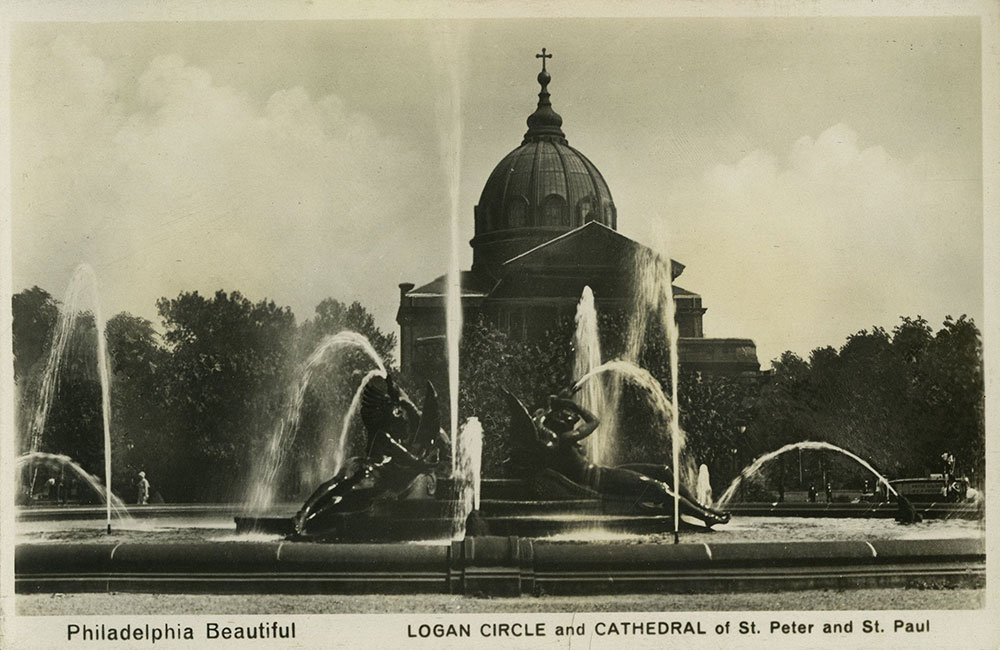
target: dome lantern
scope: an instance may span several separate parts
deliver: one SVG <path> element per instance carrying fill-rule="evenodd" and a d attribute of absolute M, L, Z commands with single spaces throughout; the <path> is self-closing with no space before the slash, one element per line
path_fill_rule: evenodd
<path fill-rule="evenodd" d="M 544 49 L 535 57 L 542 59 L 543 67 L 537 78 L 541 88 L 536 109 L 527 119 L 528 129 L 520 146 L 504 157 L 489 176 L 475 210 L 475 236 L 471 242 L 474 252 L 473 268 L 494 274 L 505 261 L 553 238 L 595 220 L 615 230 L 617 225 L 617 214 L 608 185 L 599 171 L 587 157 L 569 145 L 561 127 L 563 120 L 552 108 L 548 86 L 552 79 L 544 63 L 552 56 Z"/>
<path fill-rule="evenodd" d="M 547 58 L 551 58 L 552 54 L 546 54 L 546 48 L 542 48 L 542 54 L 536 54 L 536 58 L 542 58 L 542 70 L 538 75 L 537 80 L 541 87 L 537 108 L 527 119 L 528 130 L 524 137 L 524 143 L 544 139 L 556 139 L 564 144 L 568 143 L 561 128 L 563 118 L 553 110 L 550 100 L 550 95 L 547 89 L 552 77 L 546 70 L 545 62 Z"/>

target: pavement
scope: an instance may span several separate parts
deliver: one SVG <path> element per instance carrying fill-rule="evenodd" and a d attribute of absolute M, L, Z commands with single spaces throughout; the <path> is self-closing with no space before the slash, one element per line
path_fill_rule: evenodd
<path fill-rule="evenodd" d="M 867 610 L 935 610 L 980 609 L 985 606 L 985 589 L 900 589 L 811 590 L 771 593 L 666 594 L 580 596 L 547 596 L 527 598 L 483 598 L 441 594 L 399 595 L 314 595 L 252 594 L 232 595 L 105 593 L 85 594 L 20 594 L 16 596 L 16 614 L 24 616 L 80 615 L 104 615 L 112 611 L 117 615 L 302 614 L 475 613 L 542 612 L 696 611 Z"/>

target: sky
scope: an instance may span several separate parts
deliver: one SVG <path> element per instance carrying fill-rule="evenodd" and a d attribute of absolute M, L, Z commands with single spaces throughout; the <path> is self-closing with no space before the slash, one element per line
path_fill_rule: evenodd
<path fill-rule="evenodd" d="M 705 336 L 753 338 L 763 367 L 787 349 L 806 357 L 817 346 L 841 346 L 849 334 L 921 314 L 938 327 L 946 315 L 983 318 L 983 202 L 980 25 L 976 17 L 682 18 L 573 19 L 103 22 L 23 22 L 11 25 L 10 104 L 13 292 L 37 285 L 59 298 L 81 261 L 96 269 L 104 314 L 126 311 L 160 324 L 154 302 L 187 291 L 239 290 L 248 297 L 290 306 L 301 323 L 325 297 L 365 303 L 382 329 L 397 332 L 398 282 L 427 283 L 447 270 L 453 182 L 456 177 L 463 268 L 470 267 L 474 206 L 493 167 L 520 143 L 538 96 L 536 52 L 552 52 L 550 93 L 570 144 L 584 153 L 604 175 L 617 207 L 619 230 L 687 265 L 677 284 L 703 296 Z"/>

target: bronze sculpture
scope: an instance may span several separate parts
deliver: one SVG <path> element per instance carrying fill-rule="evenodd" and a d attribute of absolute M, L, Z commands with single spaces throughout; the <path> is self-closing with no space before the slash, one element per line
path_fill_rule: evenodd
<path fill-rule="evenodd" d="M 575 493 L 580 496 L 594 495 L 619 502 L 636 514 L 673 514 L 672 473 L 668 467 L 652 464 L 630 464 L 613 467 L 598 466 L 588 460 L 580 442 L 596 430 L 600 423 L 596 416 L 571 400 L 569 390 L 558 396 L 550 395 L 544 404 L 529 411 L 517 397 L 505 390 L 511 415 L 512 442 L 515 448 L 512 458 L 516 472 L 532 480 L 539 491 L 563 492 L 565 497 Z M 679 510 L 681 514 L 701 520 L 707 527 L 728 522 L 730 515 L 699 503 L 683 484 L 679 491 Z"/>
<path fill-rule="evenodd" d="M 327 525 L 326 519 L 332 515 L 348 515 L 366 512 L 380 499 L 403 499 L 423 486 L 424 491 L 432 494 L 438 468 L 448 463 L 449 448 L 441 433 L 436 391 L 428 381 L 422 411 L 418 409 L 390 376 L 386 376 L 383 387 L 375 382 L 368 383 L 362 395 L 361 416 L 368 435 L 365 456 L 350 458 L 335 476 L 318 487 L 306 501 L 295 517 L 295 530 L 300 536 L 322 531 Z"/>

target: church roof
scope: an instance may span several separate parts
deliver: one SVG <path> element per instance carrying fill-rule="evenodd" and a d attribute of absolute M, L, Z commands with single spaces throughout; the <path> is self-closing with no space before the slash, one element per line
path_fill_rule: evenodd
<path fill-rule="evenodd" d="M 578 300 L 585 286 L 589 286 L 597 300 L 613 299 L 624 300 L 630 299 L 630 295 L 623 291 L 620 277 L 613 274 L 598 274 L 587 276 L 543 276 L 513 274 L 503 278 L 490 293 L 488 299 L 493 300 L 518 299 L 528 296 L 533 298 L 564 299 L 569 298 L 574 301 Z M 700 297 L 700 295 L 673 285 L 672 289 L 674 297 Z"/>
<path fill-rule="evenodd" d="M 547 226 L 554 227 L 579 225 L 589 219 L 596 219 L 611 227 L 614 218 L 613 200 L 607 183 L 597 168 L 584 154 L 570 146 L 562 139 L 526 136 L 526 140 L 498 163 L 486 182 L 479 200 L 479 210 L 487 215 L 487 223 L 481 233 L 513 228 Z"/>
<path fill-rule="evenodd" d="M 472 271 L 461 271 L 459 275 L 462 297 L 482 297 L 487 295 L 496 283 L 487 277 Z M 406 296 L 419 298 L 434 297 L 441 297 L 446 295 L 448 280 L 447 273 L 424 285 L 406 292 Z"/>
<path fill-rule="evenodd" d="M 506 261 L 503 265 L 503 276 L 517 269 L 577 269 L 599 267 L 615 268 L 630 262 L 640 255 L 658 257 L 651 249 L 597 222 L 591 222 L 556 237 Z M 671 259 L 671 279 L 677 278 L 686 267 L 680 263 Z"/>

